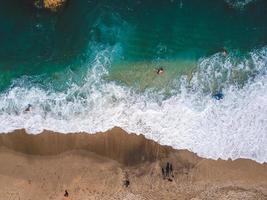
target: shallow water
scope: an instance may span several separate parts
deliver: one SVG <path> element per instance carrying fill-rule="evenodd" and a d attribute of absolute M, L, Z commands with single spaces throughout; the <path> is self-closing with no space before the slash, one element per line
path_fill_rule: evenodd
<path fill-rule="evenodd" d="M 187 148 L 203 156 L 215 158 L 249 158 L 262 162 L 267 161 L 267 95 L 266 79 L 267 59 L 267 4 L 265 0 L 243 1 L 204 0 L 200 2 L 191 0 L 153 1 L 69 1 L 64 9 L 57 13 L 53 13 L 35 9 L 23 1 L 13 0 L 2 4 L 0 11 L 0 90 L 0 132 L 9 132 L 15 129 L 24 128 L 31 133 L 37 133 L 45 129 L 66 132 L 86 131 L 91 133 L 108 129 L 114 126 L 119 126 L 129 131 L 141 133 L 163 144 L 171 145 L 176 148 Z M 153 69 L 163 67 L 165 71 L 163 75 L 157 75 Z M 223 99 L 217 100 L 212 97 L 218 93 L 223 93 Z M 31 112 L 24 112 L 28 104 L 32 105 Z M 227 57 L 222 54 L 222 48 L 228 49 Z"/>

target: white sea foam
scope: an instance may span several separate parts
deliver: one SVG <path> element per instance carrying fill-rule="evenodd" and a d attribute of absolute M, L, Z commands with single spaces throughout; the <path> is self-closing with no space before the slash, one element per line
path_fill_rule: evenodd
<path fill-rule="evenodd" d="M 225 0 L 227 3 L 235 8 L 240 9 L 242 9 L 247 5 L 251 3 L 257 1 L 255 0 Z"/>
<path fill-rule="evenodd" d="M 46 91 L 35 86 L 29 88 L 15 87 L 0 95 L 0 132 L 10 132 L 16 129 L 24 128 L 30 133 L 38 133 L 45 129 L 57 131 L 64 133 L 83 131 L 91 133 L 102 131 L 118 126 L 132 132 L 140 133 L 163 144 L 170 145 L 176 148 L 184 148 L 192 150 L 202 156 L 212 158 L 235 159 L 240 157 L 253 159 L 259 162 L 267 162 L 267 78 L 266 74 L 267 62 L 267 48 L 252 52 L 241 62 L 236 64 L 229 58 L 224 59 L 217 54 L 211 57 L 200 60 L 198 68 L 190 83 L 182 77 L 179 93 L 167 99 L 161 98 L 156 94 L 152 92 L 138 93 L 133 89 L 111 82 L 107 82 L 102 79 L 103 74 L 107 75 L 112 54 L 110 49 L 99 52 L 94 61 L 83 86 L 73 85 L 65 92 Z M 241 88 L 230 83 L 232 71 L 236 68 L 255 72 L 256 76 Z M 226 85 L 223 90 L 224 98 L 218 101 L 212 98 L 210 94 L 203 92 L 204 85 L 208 82 L 208 89 L 213 81 L 214 74 L 217 80 L 225 81 Z M 28 112 L 23 111 L 30 102 L 32 110 Z M 225 80 L 220 79 L 221 74 L 226 74 Z"/>

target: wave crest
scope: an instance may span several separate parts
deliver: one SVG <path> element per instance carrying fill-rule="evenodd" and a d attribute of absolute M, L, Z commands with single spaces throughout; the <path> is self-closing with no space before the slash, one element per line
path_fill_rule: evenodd
<path fill-rule="evenodd" d="M 267 156 L 266 148 L 267 140 L 266 132 L 267 128 L 267 80 L 266 73 L 267 53 L 266 48 L 251 52 L 248 59 L 244 59 L 239 65 L 234 65 L 228 58 L 223 61 L 216 55 L 200 60 L 198 68 L 190 82 L 186 81 L 183 76 L 180 80 L 180 92 L 167 98 L 163 95 L 148 90 L 143 93 L 138 92 L 133 89 L 114 82 L 104 81 L 103 76 L 109 74 L 108 69 L 116 49 L 109 48 L 99 52 L 90 66 L 83 86 L 72 84 L 66 92 L 45 90 L 35 86 L 24 88 L 20 86 L 11 88 L 0 96 L 0 132 L 10 132 L 16 129 L 24 128 L 31 133 L 38 133 L 45 129 L 64 133 L 81 131 L 92 133 L 109 129 L 115 126 L 119 126 L 130 132 L 142 133 L 147 137 L 160 143 L 170 145 L 176 148 L 187 148 L 202 156 L 214 158 L 231 158 L 235 159 L 240 157 L 253 159 L 259 162 L 267 162 Z M 221 76 L 227 71 L 223 89 L 224 99 L 218 101 L 212 98 L 209 93 L 203 92 L 203 83 L 210 83 L 215 80 L 222 80 L 217 76 Z M 237 70 L 253 72 L 254 76 L 242 87 L 238 87 L 234 84 L 229 84 L 227 77 L 231 76 L 232 71 L 235 66 Z M 24 111 L 28 104 L 32 105 L 31 112 Z M 247 64 L 252 61 L 252 65 Z"/>

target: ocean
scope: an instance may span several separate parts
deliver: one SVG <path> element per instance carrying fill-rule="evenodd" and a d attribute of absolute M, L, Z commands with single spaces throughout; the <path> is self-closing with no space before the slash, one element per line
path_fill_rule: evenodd
<path fill-rule="evenodd" d="M 28 133 L 37 134 L 45 129 L 65 133 L 84 131 L 90 133 L 102 131 L 118 126 L 130 132 L 141 134 L 160 143 L 180 149 L 188 149 L 203 157 L 229 159 L 248 158 L 261 162 L 267 162 L 267 11 L 267 0 L 179 0 L 145 1 L 69 0 L 63 9 L 56 12 L 36 9 L 25 0 L 11 0 L 0 3 L 0 133 L 8 133 L 24 127 Z M 164 68 L 164 74 L 158 75 L 154 69 Z M 30 111 L 26 111 L 30 104 Z"/>

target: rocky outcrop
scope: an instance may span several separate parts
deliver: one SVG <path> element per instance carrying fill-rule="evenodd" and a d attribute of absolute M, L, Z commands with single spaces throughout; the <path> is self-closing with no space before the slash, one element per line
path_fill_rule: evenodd
<path fill-rule="evenodd" d="M 37 8 L 44 9 L 48 9 L 52 11 L 56 11 L 60 9 L 65 4 L 67 0 L 35 0 L 34 3 Z"/>

